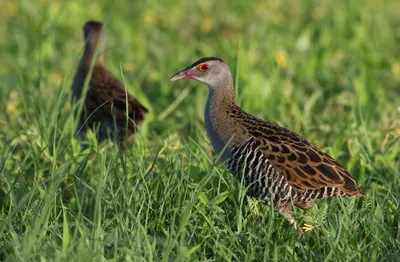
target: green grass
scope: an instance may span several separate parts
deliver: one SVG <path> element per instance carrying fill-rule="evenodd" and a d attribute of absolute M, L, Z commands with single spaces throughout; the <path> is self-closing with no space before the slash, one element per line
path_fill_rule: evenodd
<path fill-rule="evenodd" d="M 320 1 L 242 1 L 238 0 L 200 1 L 90 1 L 86 0 L 18 1 L 5 0 L 0 11 L 0 163 L 0 261 L 7 261 L 280 261 L 399 261 L 400 257 L 400 28 L 400 2 L 396 0 Z M 294 231 L 285 220 L 271 209 L 246 196 L 244 188 L 210 154 L 212 150 L 203 126 L 203 112 L 208 88 L 197 82 L 167 82 L 172 74 L 203 56 L 221 56 L 228 62 L 236 80 L 236 97 L 245 110 L 262 118 L 294 130 L 337 159 L 349 170 L 368 197 L 364 198 L 338 198 L 319 201 L 311 211 L 296 211 L 296 220 L 313 226 L 298 242 Z M 151 113 L 136 140 L 123 155 L 111 142 L 98 145 L 91 134 L 89 149 L 82 151 L 75 136 L 75 124 L 70 106 L 71 82 L 83 46 L 81 26 L 89 18 L 106 22 L 108 41 L 105 59 L 112 72 L 125 81 L 129 90 L 150 109 Z M 66 184 L 76 193 L 68 202 L 63 193 Z"/>

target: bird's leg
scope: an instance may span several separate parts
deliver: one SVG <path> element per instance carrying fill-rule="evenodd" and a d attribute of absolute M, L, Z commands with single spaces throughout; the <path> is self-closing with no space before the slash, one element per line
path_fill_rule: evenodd
<path fill-rule="evenodd" d="M 111 138 L 111 139 L 115 138 L 114 131 L 114 125 L 112 121 L 107 121 L 109 120 L 101 122 L 96 135 L 99 142 L 100 142 L 106 139 Z"/>
<path fill-rule="evenodd" d="M 295 219 L 294 219 L 292 207 L 290 202 L 284 201 L 286 202 L 279 201 L 278 202 L 275 207 L 275 208 L 279 214 L 286 218 L 289 222 L 289 223 L 293 225 L 294 229 L 296 230 L 297 238 L 300 239 L 302 235 L 303 231 L 302 231 L 301 227 L 299 227 Z"/>
<path fill-rule="evenodd" d="M 124 143 L 123 138 L 120 138 L 119 144 L 119 148 L 121 152 L 124 152 L 125 150 L 125 141 Z"/>
<path fill-rule="evenodd" d="M 68 183 L 68 176 L 66 176 L 62 184 L 61 185 L 63 199 L 66 203 L 70 202 L 71 199 L 76 195 L 75 192 L 74 188 L 70 185 Z"/>
<path fill-rule="evenodd" d="M 85 143 L 86 135 L 86 126 L 84 122 L 85 121 L 79 121 L 78 127 L 77 130 L 78 134 L 77 135 L 79 142 L 81 146 L 81 149 L 84 150 L 87 148 L 87 144 Z"/>
<path fill-rule="evenodd" d="M 294 206 L 295 205 L 300 208 L 305 209 L 311 209 L 313 205 L 313 202 L 311 201 L 309 202 L 294 202 Z"/>

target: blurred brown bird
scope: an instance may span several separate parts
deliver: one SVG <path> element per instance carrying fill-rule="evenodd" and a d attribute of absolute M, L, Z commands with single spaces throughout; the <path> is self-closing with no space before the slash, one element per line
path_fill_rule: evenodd
<path fill-rule="evenodd" d="M 88 90 L 85 97 L 83 109 L 79 117 L 79 138 L 84 139 L 86 131 L 89 128 L 96 131 L 97 139 L 101 141 L 107 138 L 118 139 L 121 150 L 124 150 L 124 141 L 137 131 L 137 127 L 141 124 L 148 110 L 136 99 L 127 92 L 123 83 L 113 76 L 106 68 L 103 61 L 105 41 L 102 23 L 95 21 L 88 21 L 83 27 L 85 43 L 85 48 L 79 64 L 73 81 L 72 92 L 72 102 L 76 103 L 81 97 L 86 77 L 90 77 Z M 92 63 L 93 65 L 91 76 L 90 71 Z"/>
<path fill-rule="evenodd" d="M 308 209 L 312 207 L 314 200 L 336 196 L 365 196 L 348 171 L 339 163 L 293 131 L 264 121 L 243 111 L 234 99 L 233 79 L 229 68 L 223 59 L 215 57 L 207 57 L 199 60 L 171 77 L 169 81 L 175 81 L 183 79 L 195 79 L 208 85 L 209 93 L 204 118 L 207 131 L 215 151 L 219 154 L 229 170 L 249 187 L 251 192 L 263 202 L 274 206 L 277 212 L 287 218 L 297 231 L 299 238 L 302 232 L 292 214 L 292 203 L 303 209 Z"/>

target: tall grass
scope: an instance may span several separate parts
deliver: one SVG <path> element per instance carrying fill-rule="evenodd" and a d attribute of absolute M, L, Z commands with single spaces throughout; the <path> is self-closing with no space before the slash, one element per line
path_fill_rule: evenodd
<path fill-rule="evenodd" d="M 0 136 L 0 260 L 5 261 L 159 261 L 398 261 L 400 257 L 400 178 L 400 29 L 400 1 L 344 1 L 242 1 L 238 0 L 176 1 L 151 0 L 147 1 L 39 1 L 6 1 L 0 9 Z M 203 126 L 203 110 L 208 89 L 197 82 L 168 83 L 168 77 L 203 56 L 221 56 L 228 62 L 236 80 L 236 97 L 245 110 L 262 118 L 294 130 L 337 159 L 351 172 L 368 196 L 364 198 L 339 198 L 320 201 L 309 211 L 296 211 L 296 217 L 308 230 L 301 241 L 285 220 L 271 209 L 246 196 L 246 189 L 216 161 Z M 126 82 L 128 90 L 150 109 L 151 113 L 136 139 L 122 155 L 111 141 L 98 145 L 93 134 L 88 134 L 89 148 L 82 151 L 77 140 L 70 102 L 72 77 L 83 47 L 81 25 L 90 18 L 105 21 L 108 39 L 105 60 L 111 71 Z"/>

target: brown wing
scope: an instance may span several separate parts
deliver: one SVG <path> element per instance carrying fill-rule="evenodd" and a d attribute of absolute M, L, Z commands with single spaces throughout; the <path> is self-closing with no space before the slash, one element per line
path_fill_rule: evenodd
<path fill-rule="evenodd" d="M 117 79 L 108 73 L 106 69 L 102 68 L 94 68 L 89 90 L 88 90 L 85 102 L 87 116 L 91 115 L 89 123 L 94 121 L 101 122 L 115 119 L 117 126 L 125 127 L 126 123 L 127 113 L 130 120 L 128 123 L 128 127 L 131 132 L 135 130 L 136 126 L 140 125 L 148 111 L 139 101 L 125 91 L 124 85 Z"/>
<path fill-rule="evenodd" d="M 302 191 L 319 189 L 325 187 L 333 187 L 338 188 L 347 195 L 364 196 L 364 194 L 360 189 L 348 171 L 344 169 L 342 165 L 297 134 L 287 129 L 273 125 L 258 119 L 252 118 L 249 122 L 253 127 L 248 130 L 254 130 L 254 126 L 257 126 L 256 131 L 249 131 L 251 136 L 259 143 L 261 152 L 267 157 L 269 161 L 276 170 L 286 177 L 290 185 L 297 190 Z M 259 122 L 255 125 L 254 121 Z"/>

